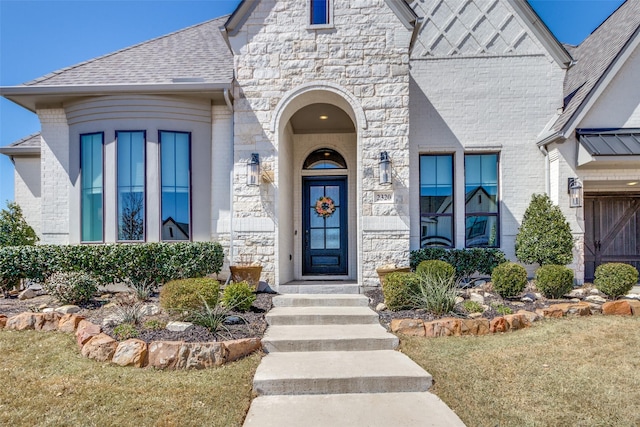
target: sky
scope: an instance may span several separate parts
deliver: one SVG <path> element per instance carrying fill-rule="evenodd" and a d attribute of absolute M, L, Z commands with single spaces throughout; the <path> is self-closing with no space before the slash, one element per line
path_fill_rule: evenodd
<path fill-rule="evenodd" d="M 231 13 L 240 0 L 126 0 L 81 0 L 69 1 L 47 0 L 0 0 L 0 86 L 11 86 L 20 84 L 62 68 L 142 42 L 207 20 Z M 560 42 L 577 45 L 585 38 L 621 4 L 624 0 L 528 0 L 533 7 Z M 5 146 L 40 130 L 39 122 L 35 114 L 3 98 L 0 101 L 0 146 Z M 13 165 L 7 156 L 0 155 L 0 209 L 4 209 L 6 201 L 14 199 Z"/>

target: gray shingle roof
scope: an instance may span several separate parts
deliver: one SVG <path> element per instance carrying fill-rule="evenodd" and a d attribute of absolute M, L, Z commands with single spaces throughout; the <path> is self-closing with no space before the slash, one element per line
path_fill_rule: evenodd
<path fill-rule="evenodd" d="M 609 68 L 638 31 L 640 27 L 640 0 L 627 0 L 585 40 L 579 46 L 571 49 L 571 53 L 577 63 L 568 70 L 564 83 L 564 93 L 565 103 L 563 112 L 556 122 L 553 127 L 553 131 L 562 131 L 599 82 L 604 78 Z"/>
<path fill-rule="evenodd" d="M 233 57 L 219 29 L 228 20 L 225 16 L 186 28 L 167 35 L 163 36 L 53 72 L 37 79 L 24 83 L 25 86 L 64 86 L 126 84 L 150 84 L 183 82 L 228 83 L 233 79 Z"/>
<path fill-rule="evenodd" d="M 21 155 L 19 154 L 27 155 L 40 154 L 41 138 L 41 133 L 37 132 L 12 143 L 6 146 L 0 148 L 0 154 L 11 155 Z"/>

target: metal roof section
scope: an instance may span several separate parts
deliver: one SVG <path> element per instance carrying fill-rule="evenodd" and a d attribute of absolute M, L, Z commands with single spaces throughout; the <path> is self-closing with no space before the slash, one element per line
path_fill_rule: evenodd
<path fill-rule="evenodd" d="M 0 148 L 0 154 L 4 154 L 11 157 L 20 156 L 40 156 L 41 138 L 41 133 L 37 132 L 12 143 L 6 146 Z"/>
<path fill-rule="evenodd" d="M 640 128 L 623 128 L 619 129 L 577 129 L 576 133 L 579 144 L 578 151 L 578 165 L 583 166 L 589 163 L 596 162 L 600 164 L 604 162 L 617 162 L 640 161 Z"/>
<path fill-rule="evenodd" d="M 567 72 L 564 84 L 564 94 L 565 104 L 562 112 L 553 126 L 553 130 L 564 133 L 570 132 L 578 123 L 580 113 L 589 108 L 588 104 L 596 99 L 622 64 L 637 43 L 640 29 L 640 0 L 627 0 L 576 48 L 572 48 L 571 52 L 577 62 Z"/>

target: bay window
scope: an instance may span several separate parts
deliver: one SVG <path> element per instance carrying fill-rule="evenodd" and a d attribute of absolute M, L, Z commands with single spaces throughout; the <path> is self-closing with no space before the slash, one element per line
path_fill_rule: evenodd
<path fill-rule="evenodd" d="M 81 201 L 81 242 L 103 242 L 103 236 L 103 133 L 99 133 L 85 134 L 80 136 Z"/>
<path fill-rule="evenodd" d="M 117 131 L 116 135 L 117 149 L 117 207 L 118 241 L 144 241 L 145 237 L 145 147 L 146 139 L 144 131 Z"/>

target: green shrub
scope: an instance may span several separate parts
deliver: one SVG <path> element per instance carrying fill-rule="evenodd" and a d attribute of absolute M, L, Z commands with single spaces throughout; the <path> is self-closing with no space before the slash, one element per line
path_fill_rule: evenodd
<path fill-rule="evenodd" d="M 134 325 L 129 323 L 124 323 L 115 327 L 113 331 L 114 338 L 118 340 L 125 340 L 138 337 L 138 332 Z"/>
<path fill-rule="evenodd" d="M 554 205 L 547 194 L 534 194 L 529 205 L 524 214 L 522 224 L 516 237 L 515 246 L 516 258 L 522 262 L 530 264 L 537 263 L 541 266 L 549 264 L 556 265 L 565 265 L 571 262 L 573 258 L 573 238 L 569 224 L 558 206 Z"/>
<path fill-rule="evenodd" d="M 226 286 L 223 292 L 222 301 L 222 305 L 223 305 L 230 310 L 243 312 L 247 312 L 256 298 L 254 291 L 254 287 L 244 280 L 243 282 L 231 283 Z"/>
<path fill-rule="evenodd" d="M 200 310 L 203 306 L 203 300 L 212 307 L 218 304 L 220 287 L 219 283 L 215 279 L 207 278 L 192 278 L 188 279 L 181 279 L 168 282 L 161 288 L 160 295 L 160 306 L 171 313 L 179 313 L 187 311 Z"/>
<path fill-rule="evenodd" d="M 435 275 L 428 274 L 424 275 L 418 275 L 419 279 L 417 289 L 414 294 L 414 307 L 422 308 L 429 312 L 439 315 L 445 314 L 453 310 L 457 296 L 455 279 L 452 274 L 448 276 L 433 274 Z"/>
<path fill-rule="evenodd" d="M 450 264 L 444 261 L 438 260 L 427 260 L 429 261 L 424 261 L 419 264 L 415 272 L 420 275 L 425 275 L 437 278 L 446 279 L 454 277 L 455 273 L 454 267 Z"/>
<path fill-rule="evenodd" d="M 527 273 L 524 267 L 518 264 L 512 262 L 508 262 L 500 265 L 494 269 L 491 277 L 493 288 L 501 297 L 515 297 L 523 291 L 527 284 Z"/>
<path fill-rule="evenodd" d="M 89 302 L 97 291 L 97 281 L 90 275 L 83 272 L 59 272 L 51 275 L 43 284 L 43 289 L 63 304 L 81 304 Z"/>
<path fill-rule="evenodd" d="M 39 239 L 31 226 L 25 220 L 20 207 L 16 202 L 8 202 L 5 209 L 0 210 L 0 247 L 7 246 L 12 246 L 35 245 Z"/>
<path fill-rule="evenodd" d="M 536 287 L 546 298 L 559 298 L 572 290 L 573 286 L 574 272 L 570 269 L 561 265 L 544 265 L 537 270 L 535 275 Z"/>
<path fill-rule="evenodd" d="M 484 310 L 483 305 L 476 301 L 466 300 L 462 303 L 463 308 L 469 313 L 480 313 L 484 312 Z"/>
<path fill-rule="evenodd" d="M 497 303 L 492 303 L 491 306 L 498 314 L 503 315 L 508 315 L 513 313 L 511 309 L 507 306 L 503 304 Z"/>
<path fill-rule="evenodd" d="M 598 290 L 610 297 L 615 298 L 627 294 L 638 282 L 638 270 L 634 267 L 628 264 L 622 263 L 608 263 L 600 265 L 596 268 L 594 282 Z"/>
<path fill-rule="evenodd" d="M 166 323 L 156 319 L 152 319 L 145 321 L 143 325 L 144 328 L 150 330 L 161 330 L 165 328 L 166 327 Z"/>
<path fill-rule="evenodd" d="M 410 266 L 416 270 L 421 262 L 429 260 L 440 260 L 446 262 L 454 267 L 456 280 L 467 279 L 477 272 L 486 275 L 490 275 L 495 267 L 500 264 L 506 262 L 506 258 L 503 252 L 498 249 L 492 248 L 452 249 L 447 249 L 435 247 L 429 247 L 411 251 L 410 258 Z"/>
<path fill-rule="evenodd" d="M 387 275 L 385 279 L 382 291 L 385 299 L 385 303 L 390 310 L 397 310 L 413 308 L 414 304 L 414 295 L 416 294 L 418 287 L 418 275 L 413 273 L 401 272 L 395 272 Z"/>
<path fill-rule="evenodd" d="M 224 323 L 229 315 L 229 310 L 220 304 L 211 305 L 203 298 L 201 298 L 202 307 L 200 309 L 191 311 L 186 319 L 196 324 L 204 327 L 214 334 L 219 334 L 221 329 L 223 329 L 228 333 L 230 332 Z"/>

